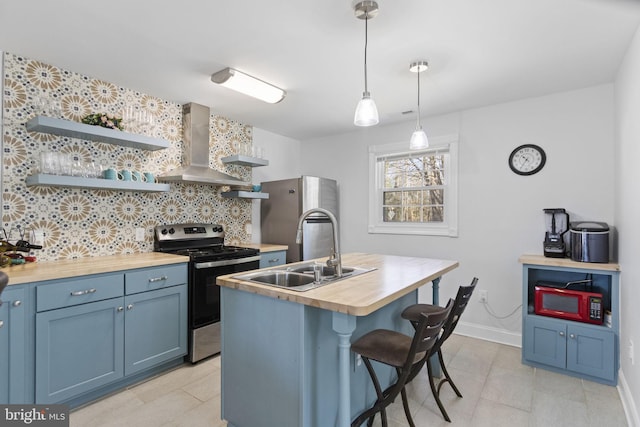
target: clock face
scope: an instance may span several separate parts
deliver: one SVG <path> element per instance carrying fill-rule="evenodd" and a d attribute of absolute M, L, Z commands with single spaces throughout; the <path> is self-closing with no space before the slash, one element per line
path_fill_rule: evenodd
<path fill-rule="evenodd" d="M 540 171 L 546 163 L 546 155 L 543 149 L 537 145 L 529 144 L 524 145 L 520 146 L 513 150 L 509 158 L 509 165 L 512 171 L 520 175 L 532 175 Z"/>

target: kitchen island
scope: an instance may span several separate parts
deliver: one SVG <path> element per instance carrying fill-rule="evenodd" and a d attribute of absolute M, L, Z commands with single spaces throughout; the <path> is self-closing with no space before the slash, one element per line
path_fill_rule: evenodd
<path fill-rule="evenodd" d="M 401 319 L 400 313 L 406 306 L 417 303 L 417 289 L 432 281 L 437 282 L 442 275 L 458 267 L 457 261 L 369 254 L 345 254 L 342 258 L 344 266 L 375 268 L 370 272 L 304 292 L 300 292 L 234 279 L 232 275 L 218 277 L 217 282 L 222 288 L 222 416 L 230 427 L 245 427 L 261 425 L 320 427 L 332 425 L 348 426 L 353 418 L 375 400 L 375 393 L 365 368 L 350 352 L 350 342 L 376 328 L 394 329 L 411 335 L 413 330 L 409 322 Z M 394 380 L 395 371 L 381 365 L 378 372 L 382 387 Z"/>

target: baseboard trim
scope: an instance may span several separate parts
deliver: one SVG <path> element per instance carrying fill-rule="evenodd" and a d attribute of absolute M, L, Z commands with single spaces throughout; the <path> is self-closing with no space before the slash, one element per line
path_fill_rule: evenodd
<path fill-rule="evenodd" d="M 485 340 L 521 348 L 522 337 L 520 333 L 516 333 L 502 329 L 495 328 L 476 324 L 468 323 L 460 321 L 456 327 L 455 333 L 457 334 Z"/>
<path fill-rule="evenodd" d="M 640 417 L 632 395 L 622 369 L 619 372 L 618 384 L 617 388 L 620 396 L 627 421 L 629 427 L 640 427 Z"/>

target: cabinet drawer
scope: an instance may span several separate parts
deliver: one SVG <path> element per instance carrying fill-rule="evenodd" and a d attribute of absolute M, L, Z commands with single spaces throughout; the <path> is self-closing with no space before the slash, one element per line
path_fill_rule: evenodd
<path fill-rule="evenodd" d="M 275 267 L 273 266 L 284 265 L 286 262 L 286 251 L 276 251 L 272 252 L 267 252 L 261 253 L 260 257 L 260 268 Z"/>
<path fill-rule="evenodd" d="M 176 264 L 168 266 L 155 267 L 131 271 L 125 273 L 126 295 L 133 294 L 187 283 L 187 264 Z"/>
<path fill-rule="evenodd" d="M 37 312 L 88 303 L 107 299 L 122 296 L 124 295 L 124 274 L 119 274 L 113 274 L 90 276 L 86 276 L 76 279 L 67 279 L 49 282 L 36 287 Z"/>

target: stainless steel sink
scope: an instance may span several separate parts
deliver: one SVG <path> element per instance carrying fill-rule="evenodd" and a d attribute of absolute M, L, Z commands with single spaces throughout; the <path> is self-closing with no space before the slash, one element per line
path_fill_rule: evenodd
<path fill-rule="evenodd" d="M 313 262 L 297 265 L 282 269 L 259 271 L 237 275 L 232 278 L 241 280 L 298 291 L 305 291 L 323 286 L 375 270 L 375 268 L 349 267 L 343 267 L 343 277 L 335 277 L 335 270 L 331 267 L 321 265 L 321 277 L 319 281 L 314 280 Z"/>
<path fill-rule="evenodd" d="M 273 271 L 244 275 L 249 277 L 243 279 L 281 287 L 300 287 L 314 282 L 314 278 L 315 277 L 288 271 L 271 270 Z M 237 275 L 235 278 L 239 278 Z"/>

